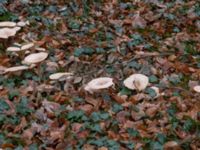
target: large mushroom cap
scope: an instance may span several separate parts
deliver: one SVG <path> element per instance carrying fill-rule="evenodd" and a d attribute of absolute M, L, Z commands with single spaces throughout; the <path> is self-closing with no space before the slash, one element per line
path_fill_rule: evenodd
<path fill-rule="evenodd" d="M 97 78 L 92 80 L 86 85 L 85 90 L 90 92 L 102 89 L 105 89 L 111 87 L 113 84 L 114 86 L 113 80 L 112 78 L 106 77 L 99 77 L 101 78 Z"/>
<path fill-rule="evenodd" d="M 5 73 L 11 72 L 15 72 L 29 69 L 29 67 L 27 66 L 16 66 L 14 67 L 6 68 L 5 71 Z"/>
<path fill-rule="evenodd" d="M 144 90 L 147 86 L 149 82 L 149 81 L 148 77 L 142 74 L 134 74 L 130 76 L 123 81 L 125 82 L 123 82 L 126 87 L 132 90 L 135 90 L 136 89 L 140 91 Z"/>
<path fill-rule="evenodd" d="M 41 62 L 47 58 L 48 57 L 48 53 L 42 52 L 38 53 L 34 53 L 29 55 L 25 57 L 24 62 L 24 63 L 29 64 L 33 64 Z"/>
<path fill-rule="evenodd" d="M 65 72 L 58 72 L 60 73 L 55 73 L 50 75 L 49 78 L 52 80 L 57 80 L 61 78 L 66 77 L 73 75 L 73 73 Z"/>
<path fill-rule="evenodd" d="M 6 39 L 10 37 L 15 35 L 17 31 L 21 29 L 20 27 L 15 27 L 13 28 L 1 28 L 0 31 L 0 38 L 2 38 Z"/>
<path fill-rule="evenodd" d="M 14 22 L 6 21 L 2 21 L 4 22 L 0 22 L 0 27 L 15 27 L 16 25 L 16 23 Z"/>

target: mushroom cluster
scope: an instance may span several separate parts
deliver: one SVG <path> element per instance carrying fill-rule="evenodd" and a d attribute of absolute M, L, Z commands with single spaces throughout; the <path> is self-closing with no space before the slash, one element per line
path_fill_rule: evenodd
<path fill-rule="evenodd" d="M 11 52 L 18 52 L 27 50 L 33 47 L 34 45 L 34 43 L 28 43 L 23 45 L 19 44 L 16 46 L 12 46 L 7 48 L 6 51 Z"/>
<path fill-rule="evenodd" d="M 8 39 L 8 38 L 16 35 L 17 31 L 19 31 L 21 28 L 22 27 L 26 25 L 27 24 L 29 23 L 27 22 L 23 22 L 21 21 L 17 23 L 8 21 L 3 21 L 5 22 L 0 22 L 0 38 L 4 39 Z"/>
<path fill-rule="evenodd" d="M 146 88 L 149 84 L 149 79 L 146 75 L 140 74 L 132 74 L 123 81 L 124 86 L 129 89 L 131 90 L 135 90 L 139 92 L 140 92 L 146 89 Z M 108 77 L 100 77 L 95 79 L 94 79 L 89 82 L 84 88 L 85 91 L 87 91 L 92 94 L 93 93 L 97 91 L 99 91 L 103 89 L 107 89 L 114 85 L 113 79 Z M 158 87 L 152 86 L 153 87 L 149 87 L 154 90 L 156 94 L 156 96 L 155 98 L 161 95 L 163 95 L 163 93 L 160 93 Z"/>
<path fill-rule="evenodd" d="M 16 66 L 8 68 L 5 68 L 3 71 L 3 73 L 12 73 L 21 71 L 33 68 L 34 67 L 35 67 L 38 63 L 40 67 L 40 63 L 45 60 L 48 56 L 48 53 L 44 52 L 42 52 L 34 53 L 30 54 L 24 58 L 23 57 L 24 57 L 26 53 L 24 52 L 27 50 L 34 47 L 35 46 L 33 42 L 32 42 L 24 44 L 14 43 L 14 46 L 9 47 L 5 50 L 8 52 L 13 52 L 17 54 L 17 56 L 23 56 L 21 57 L 19 57 L 24 59 L 22 62 L 22 64 L 25 64 L 21 66 Z M 3 37 L 9 38 L 7 37 L 13 36 L 17 33 L 13 31 L 15 30 L 16 31 L 27 24 L 26 22 L 22 22 L 22 21 L 17 23 L 13 22 L 0 22 L 0 39 L 1 37 L 5 38 Z M 38 48 L 41 49 L 42 49 L 42 51 L 46 50 L 42 48 Z M 1 27 L 5 27 L 3 28 L 1 30 Z M 39 69 L 41 68 L 39 67 L 38 67 Z"/>

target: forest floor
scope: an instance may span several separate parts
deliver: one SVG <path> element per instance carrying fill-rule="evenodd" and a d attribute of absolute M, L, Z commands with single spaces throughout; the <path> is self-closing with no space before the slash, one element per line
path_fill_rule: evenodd
<path fill-rule="evenodd" d="M 15 35 L 6 39 L 0 39 L 0 148 L 8 150 L 35 150 L 39 149 L 50 150 L 130 150 L 160 150 L 164 149 L 193 150 L 200 149 L 200 92 L 199 88 L 200 82 L 200 0 L 142 0 L 138 1 L 130 0 L 73 0 L 69 1 L 61 0 L 0 0 L 0 22 L 5 21 L 21 22 L 21 28 Z M 139 90 L 132 90 L 125 87 L 123 81 L 132 74 L 141 74 L 148 77 L 149 82 L 145 89 Z M 9 67 L 24 65 L 24 58 L 32 53 L 48 53 L 47 58 L 41 62 L 21 71 L 7 71 Z M 88 82 L 99 77 L 108 77 L 112 78 L 114 86 L 109 88 L 90 92 L 84 89 Z M 74 73 L 69 77 L 56 80 L 49 79 L 50 75 L 59 72 L 65 72 Z M 9 51 L 8 47 L 16 48 L 30 43 L 34 43 L 27 50 L 16 52 Z"/>

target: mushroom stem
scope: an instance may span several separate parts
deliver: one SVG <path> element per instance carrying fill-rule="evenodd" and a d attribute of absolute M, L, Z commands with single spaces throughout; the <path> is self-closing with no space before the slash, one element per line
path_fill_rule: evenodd
<path fill-rule="evenodd" d="M 42 64 L 40 62 L 38 66 L 38 72 L 39 80 L 41 83 L 43 75 Z"/>

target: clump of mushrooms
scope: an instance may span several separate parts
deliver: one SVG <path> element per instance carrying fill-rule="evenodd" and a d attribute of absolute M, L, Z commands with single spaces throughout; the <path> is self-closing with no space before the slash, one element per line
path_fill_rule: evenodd
<path fill-rule="evenodd" d="M 9 47 L 5 50 L 8 52 L 12 52 L 17 55 L 21 57 L 22 59 L 25 55 L 26 51 L 27 50 L 33 47 L 34 45 L 34 43 L 29 43 L 22 45 L 20 44 Z"/>
<path fill-rule="evenodd" d="M 112 78 L 106 77 L 99 77 L 101 78 L 97 78 L 92 80 L 86 85 L 84 89 L 90 93 L 91 93 L 104 89 L 106 89 L 114 85 L 113 80 Z"/>
<path fill-rule="evenodd" d="M 145 89 L 148 85 L 149 84 L 149 80 L 148 77 L 142 74 L 134 74 L 125 79 L 123 83 L 124 83 L 125 87 L 129 88 L 128 89 L 141 91 Z"/>
<path fill-rule="evenodd" d="M 0 22 L 0 39 L 9 39 L 7 38 L 12 37 L 16 35 L 17 31 L 19 31 L 21 28 L 22 27 L 26 25 L 26 22 L 21 21 L 17 23 L 16 22 L 6 21 L 2 21 L 4 22 Z M 2 41 L 4 42 L 2 42 L 5 47 L 6 45 L 5 40 Z"/>
<path fill-rule="evenodd" d="M 34 43 L 27 43 L 29 44 L 20 45 L 20 48 L 19 46 L 15 47 L 17 46 L 8 47 L 7 50 L 7 51 L 12 52 L 19 52 L 27 50 L 33 47 L 34 45 Z"/>

